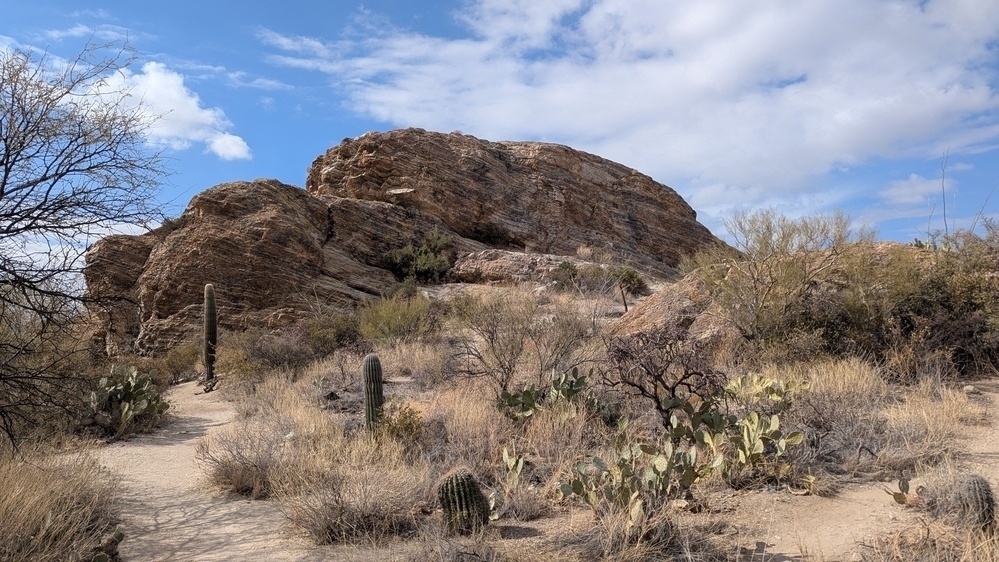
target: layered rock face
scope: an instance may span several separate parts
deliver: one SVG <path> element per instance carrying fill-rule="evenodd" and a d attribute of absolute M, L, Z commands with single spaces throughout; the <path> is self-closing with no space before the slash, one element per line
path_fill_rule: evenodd
<path fill-rule="evenodd" d="M 525 252 L 571 255 L 581 246 L 605 248 L 613 253 L 615 260 L 646 270 L 665 273 L 690 251 L 718 240 L 696 220 L 696 213 L 675 191 L 626 166 L 560 145 L 532 142 L 487 142 L 467 135 L 432 133 L 415 128 L 345 140 L 312 163 L 305 186 L 310 193 L 390 203 L 440 219 L 450 230 L 466 238 L 492 243 L 500 239 Z"/>
<path fill-rule="evenodd" d="M 500 247 L 508 254 L 574 255 L 580 246 L 599 248 L 618 262 L 652 274 L 667 274 L 682 256 L 719 241 L 697 222 L 694 211 L 671 189 L 627 167 L 559 145 L 519 142 L 493 143 L 458 134 L 442 134 L 410 129 L 349 139 L 316 159 L 309 172 L 306 190 L 273 180 L 225 183 L 195 196 L 179 219 L 141 236 L 112 235 L 93 245 L 87 253 L 86 282 L 108 353 L 156 351 L 189 338 L 200 329 L 203 286 L 215 284 L 222 327 L 283 326 L 318 308 L 351 306 L 364 299 L 392 293 L 399 283 L 386 268 L 385 255 L 408 244 L 416 244 L 434 229 L 452 237 L 451 252 L 456 259 Z M 470 280 L 469 268 L 481 270 L 494 256 L 473 267 L 464 259 L 455 272 L 455 279 Z M 548 256 L 519 260 L 549 267 L 555 258 Z M 502 274 L 479 276 L 483 281 L 497 281 Z"/>

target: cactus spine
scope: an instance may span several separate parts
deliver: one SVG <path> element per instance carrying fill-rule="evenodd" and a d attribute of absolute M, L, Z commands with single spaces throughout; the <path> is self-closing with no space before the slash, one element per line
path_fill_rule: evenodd
<path fill-rule="evenodd" d="M 445 477 L 438 487 L 438 499 L 444 514 L 444 523 L 447 529 L 453 533 L 467 534 L 485 525 L 489 519 L 489 504 L 475 479 L 466 468 L 458 468 Z"/>
<path fill-rule="evenodd" d="M 215 380 L 215 375 L 214 368 L 216 356 L 217 336 L 217 317 L 216 302 L 214 288 L 212 284 L 206 284 L 204 290 L 204 318 L 203 341 L 203 361 L 205 368 L 205 381 L 206 385 L 212 385 Z"/>
<path fill-rule="evenodd" d="M 365 423 L 368 431 L 373 433 L 381 418 L 384 399 L 383 391 L 382 370 L 378 356 L 372 353 L 364 357 L 362 367 L 364 390 L 365 414 Z"/>

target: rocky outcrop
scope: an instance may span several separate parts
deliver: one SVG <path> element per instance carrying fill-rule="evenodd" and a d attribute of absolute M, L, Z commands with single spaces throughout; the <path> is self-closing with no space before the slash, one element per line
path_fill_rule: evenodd
<path fill-rule="evenodd" d="M 615 261 L 660 274 L 668 274 L 684 254 L 719 241 L 696 220 L 696 213 L 674 190 L 633 169 L 562 145 L 533 142 L 487 142 L 468 135 L 432 133 L 415 128 L 384 133 L 373 133 L 346 140 L 312 162 L 305 187 L 311 193 L 389 203 L 438 218 L 447 228 L 463 237 L 492 245 L 501 244 L 531 253 L 573 255 L 581 245 L 610 251 Z"/>
<path fill-rule="evenodd" d="M 348 139 L 313 162 L 305 190 L 273 180 L 225 183 L 195 196 L 181 217 L 143 236 L 109 236 L 88 249 L 85 279 L 109 354 L 129 350 L 143 352 L 167 348 L 199 330 L 203 287 L 207 282 L 215 285 L 221 327 L 231 329 L 255 325 L 286 325 L 319 306 L 328 308 L 351 306 L 370 297 L 392 293 L 399 283 L 386 267 L 386 255 L 408 244 L 416 244 L 434 230 L 452 237 L 449 251 L 454 259 L 474 254 L 479 260 L 464 260 L 454 272 L 458 279 L 477 274 L 479 281 L 517 280 L 518 270 L 528 277 L 560 263 L 582 246 L 596 248 L 613 261 L 653 274 L 669 273 L 681 256 L 718 241 L 696 220 L 694 212 L 674 191 L 627 167 L 562 146 L 537 143 L 491 143 L 463 135 L 409 129 Z M 481 253 L 498 248 L 505 252 L 489 257 Z M 501 273 L 500 261 L 513 269 Z M 552 256 L 524 256 L 542 252 Z"/>

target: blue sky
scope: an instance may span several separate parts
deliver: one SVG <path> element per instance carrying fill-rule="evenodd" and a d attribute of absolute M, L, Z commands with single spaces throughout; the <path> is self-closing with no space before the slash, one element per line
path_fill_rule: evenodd
<path fill-rule="evenodd" d="M 0 26 L 0 46 L 44 49 L 57 56 L 72 56 L 90 40 L 128 40 L 140 57 L 121 80 L 161 119 L 149 140 L 166 151 L 173 174 L 162 192 L 170 214 L 179 214 L 192 195 L 223 181 L 269 177 L 302 186 L 311 160 L 343 139 L 370 131 L 412 126 L 445 132 L 457 130 L 490 140 L 537 140 L 561 143 L 629 165 L 676 189 L 715 233 L 722 234 L 721 219 L 734 209 L 773 206 L 792 216 L 844 209 L 859 223 L 877 228 L 882 238 L 908 241 L 942 227 L 943 193 L 950 224 L 968 226 L 978 212 L 999 217 L 999 170 L 999 1 L 993 0 L 755 0 L 610 0 L 252 1 L 236 3 L 181 0 L 166 2 L 40 0 L 7 3 Z"/>

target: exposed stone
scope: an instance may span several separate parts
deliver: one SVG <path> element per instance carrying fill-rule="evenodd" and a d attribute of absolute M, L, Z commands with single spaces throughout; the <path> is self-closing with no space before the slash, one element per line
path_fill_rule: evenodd
<path fill-rule="evenodd" d="M 438 218 L 454 233 L 492 245 L 503 242 L 529 253 L 573 255 L 579 246 L 608 249 L 615 261 L 662 274 L 668 274 L 683 255 L 719 241 L 696 220 L 696 213 L 674 190 L 631 168 L 565 146 L 534 142 L 487 142 L 468 135 L 435 133 L 416 128 L 371 134 L 346 140 L 312 162 L 306 184 L 309 192 L 363 200 L 384 201 Z"/>
<path fill-rule="evenodd" d="M 516 283 L 532 281 L 543 282 L 549 278 L 551 272 L 555 270 L 563 263 L 571 263 L 577 267 L 596 264 L 572 257 L 547 254 L 535 254 L 496 249 L 489 249 L 468 254 L 458 259 L 450 273 L 451 280 L 464 283 Z"/>
<path fill-rule="evenodd" d="M 459 261 L 452 276 L 464 280 L 492 281 L 537 278 L 572 257 L 580 246 L 599 249 L 614 262 L 659 275 L 670 273 L 682 255 L 719 241 L 697 222 L 695 213 L 673 190 L 625 166 L 562 146 L 538 143 L 493 143 L 467 136 L 410 129 L 349 139 L 314 161 L 305 190 L 273 180 L 220 184 L 194 197 L 180 219 L 142 236 L 110 236 L 88 250 L 86 278 L 89 297 L 106 304 L 93 307 L 109 354 L 130 350 L 141 352 L 167 348 L 200 331 L 203 286 L 215 284 L 221 327 L 231 329 L 253 325 L 282 326 L 296 321 L 317 305 L 346 308 L 371 297 L 393 293 L 399 283 L 386 268 L 385 255 L 408 244 L 417 244 L 433 229 L 453 238 L 450 251 Z"/>

